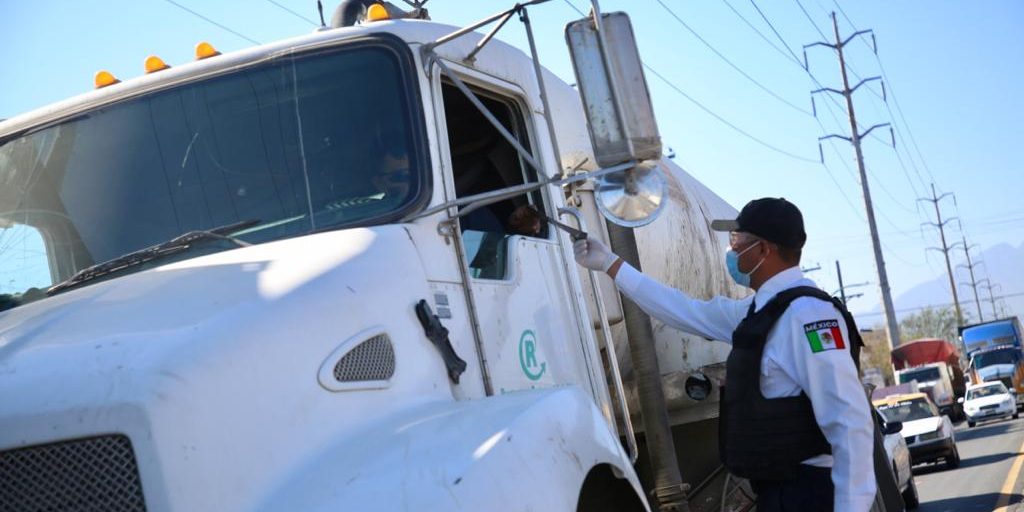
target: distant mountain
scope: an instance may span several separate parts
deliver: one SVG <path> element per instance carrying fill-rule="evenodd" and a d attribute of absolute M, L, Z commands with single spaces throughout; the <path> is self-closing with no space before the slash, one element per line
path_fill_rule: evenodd
<path fill-rule="evenodd" d="M 980 253 L 980 260 L 985 264 L 976 268 L 976 279 L 983 279 L 988 276 L 992 283 L 1000 285 L 994 292 L 997 299 L 1002 295 L 1010 295 L 1002 300 L 1007 315 L 1024 316 L 1024 243 L 1017 247 L 1004 243 L 988 248 Z M 948 278 L 944 272 L 932 280 L 920 284 L 893 299 L 898 319 L 911 314 L 923 307 L 947 305 L 951 303 Z M 972 289 L 968 286 L 958 286 L 959 301 L 962 310 L 970 322 L 977 322 L 977 308 Z M 979 295 L 984 320 L 991 320 L 993 312 L 988 291 L 979 287 Z M 880 307 L 876 307 L 871 314 L 858 319 L 858 324 L 864 327 L 879 325 L 884 322 L 878 314 Z M 954 268 L 956 283 L 971 281 L 968 270 L 964 268 Z M 965 261 L 955 260 L 952 265 L 966 264 Z"/>

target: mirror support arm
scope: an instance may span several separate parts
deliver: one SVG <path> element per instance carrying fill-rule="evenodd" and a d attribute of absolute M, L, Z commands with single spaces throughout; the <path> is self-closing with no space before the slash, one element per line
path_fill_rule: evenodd
<path fill-rule="evenodd" d="M 469 205 L 474 209 L 506 199 L 534 191 L 550 185 L 556 186 L 583 181 L 630 169 L 635 166 L 635 162 L 630 161 L 625 163 L 594 171 L 578 174 L 563 178 L 558 176 L 544 180 L 486 192 L 460 198 L 431 207 L 406 217 L 402 222 L 407 222 L 429 216 L 435 213 L 454 207 Z M 468 208 L 448 217 L 457 218 L 467 213 Z"/>

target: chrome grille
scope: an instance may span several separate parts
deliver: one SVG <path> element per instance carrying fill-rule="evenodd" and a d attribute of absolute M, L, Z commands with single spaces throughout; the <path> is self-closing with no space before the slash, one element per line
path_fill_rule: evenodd
<path fill-rule="evenodd" d="M 389 338 L 385 333 L 373 337 L 361 343 L 350 351 L 337 362 L 333 372 L 335 379 L 341 382 L 376 381 L 390 379 L 394 374 L 396 362 L 394 350 Z"/>
<path fill-rule="evenodd" d="M 133 512 L 146 510 L 138 469 L 130 440 L 125 435 L 107 435 L 103 436 L 33 446 L 0 452 L 0 512 Z"/>

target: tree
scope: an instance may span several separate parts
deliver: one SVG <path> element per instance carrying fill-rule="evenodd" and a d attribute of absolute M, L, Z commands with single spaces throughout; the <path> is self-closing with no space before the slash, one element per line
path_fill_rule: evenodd
<path fill-rule="evenodd" d="M 862 330 L 860 333 L 864 343 L 860 356 L 862 371 L 872 368 L 876 368 L 880 370 L 884 377 L 886 384 L 890 385 L 894 382 L 894 378 L 888 341 L 884 327 L 885 326 L 879 325 L 871 330 Z"/>
<path fill-rule="evenodd" d="M 958 336 L 957 327 L 957 320 L 955 311 L 952 307 L 938 308 L 926 307 L 920 311 L 904 318 L 900 323 L 900 340 L 909 341 L 924 338 L 938 338 L 955 343 Z"/>

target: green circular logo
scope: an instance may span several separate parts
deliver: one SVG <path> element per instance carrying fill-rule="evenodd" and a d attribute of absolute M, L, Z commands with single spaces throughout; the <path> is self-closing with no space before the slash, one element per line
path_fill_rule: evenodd
<path fill-rule="evenodd" d="M 541 378 L 546 370 L 546 362 L 541 362 L 538 364 L 536 352 L 537 348 L 537 342 L 535 334 L 532 330 L 527 330 L 522 333 L 519 344 L 519 358 L 522 370 L 529 379 L 535 381 Z"/>

